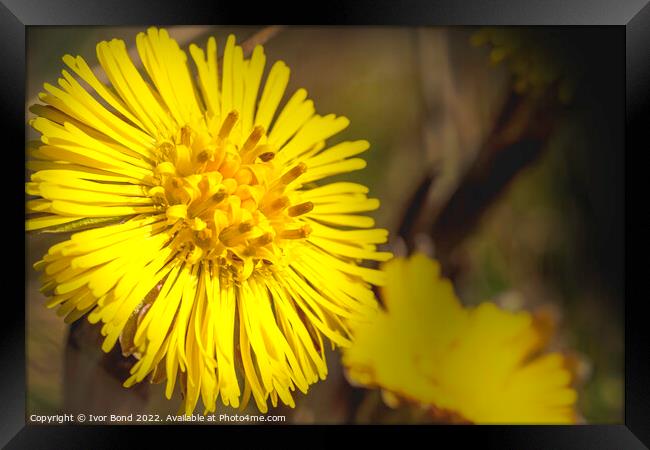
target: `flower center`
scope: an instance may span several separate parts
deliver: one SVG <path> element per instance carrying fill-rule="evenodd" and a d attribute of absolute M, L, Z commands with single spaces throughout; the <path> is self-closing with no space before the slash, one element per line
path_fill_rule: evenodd
<path fill-rule="evenodd" d="M 276 264 L 288 242 L 306 238 L 310 232 L 309 226 L 296 219 L 313 209 L 312 202 L 292 204 L 292 190 L 286 188 L 306 171 L 306 164 L 300 163 L 282 172 L 274 162 L 275 151 L 271 146 L 264 144 L 265 132 L 262 127 L 255 127 L 241 145 L 230 137 L 238 118 L 237 111 L 227 114 L 216 135 L 200 127 L 183 126 L 174 138 L 162 141 L 157 147 L 156 184 L 148 193 L 165 210 L 172 237 L 172 245 L 180 257 L 193 264 L 203 260 L 210 260 L 229 267 L 238 278 L 247 279 L 256 268 Z"/>

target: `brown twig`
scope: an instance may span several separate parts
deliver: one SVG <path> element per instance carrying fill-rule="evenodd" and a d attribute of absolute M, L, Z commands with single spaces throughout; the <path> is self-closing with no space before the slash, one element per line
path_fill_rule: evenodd
<path fill-rule="evenodd" d="M 285 26 L 274 25 L 276 26 L 268 26 L 258 31 L 251 36 L 242 43 L 243 52 L 245 56 L 249 55 L 254 49 L 258 45 L 263 45 L 285 28 Z"/>
<path fill-rule="evenodd" d="M 547 141 L 552 131 L 555 120 L 554 111 L 555 101 L 551 101 L 552 96 L 539 97 L 518 95 L 513 92 L 504 106 L 498 120 L 482 146 L 477 157 L 454 192 L 443 207 L 434 224 L 430 225 L 429 232 L 435 246 L 436 256 L 442 263 L 449 275 L 454 274 L 450 258 L 453 251 L 470 232 L 474 230 L 484 213 L 495 201 L 518 173 L 538 158 L 546 146 Z"/>
<path fill-rule="evenodd" d="M 478 152 L 476 158 L 466 172 L 456 188 L 434 218 L 430 216 L 431 212 L 424 203 L 426 196 L 422 194 L 433 181 L 429 174 L 418 187 L 418 192 L 412 196 L 408 209 L 410 226 L 403 222 L 400 231 L 401 235 L 411 250 L 415 249 L 416 236 L 423 232 L 433 240 L 436 258 L 440 260 L 447 275 L 452 277 L 455 271 L 452 259 L 453 250 L 474 230 L 488 208 L 495 202 L 518 173 L 538 158 L 544 149 L 553 128 L 556 103 L 551 92 L 545 96 L 519 95 L 512 92 L 502 108 L 497 120 Z M 419 211 L 415 218 L 412 211 Z"/>
<path fill-rule="evenodd" d="M 416 191 L 406 203 L 407 207 L 403 214 L 397 233 L 409 249 L 425 250 L 420 246 L 421 242 L 431 242 L 428 232 L 459 183 L 458 178 L 464 174 L 475 158 L 494 125 L 485 114 L 485 109 L 498 112 L 507 98 L 478 92 L 480 83 L 489 82 L 490 91 L 499 91 L 508 85 L 508 80 L 498 71 L 491 70 L 468 78 L 460 72 L 476 70 L 477 64 L 484 64 L 483 55 L 477 55 L 460 62 L 453 63 L 454 57 L 449 30 L 428 31 L 418 33 L 418 55 L 421 90 L 423 100 L 422 141 L 421 145 L 429 167 L 417 186 Z M 437 76 L 430 75 L 435 71 Z"/>

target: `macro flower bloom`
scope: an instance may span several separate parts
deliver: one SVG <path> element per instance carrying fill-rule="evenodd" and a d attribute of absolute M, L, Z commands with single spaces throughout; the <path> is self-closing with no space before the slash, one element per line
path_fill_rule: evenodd
<path fill-rule="evenodd" d="M 231 35 L 219 61 L 215 38 L 208 39 L 206 51 L 193 44 L 189 48 L 195 69 L 190 68 L 186 54 L 164 29 L 151 28 L 137 35 L 137 51 L 147 77 L 135 66 L 122 40 L 98 43 L 97 57 L 110 84 L 102 82 L 80 55 L 62 57 L 71 72 L 64 70 L 57 86 L 46 84 L 40 98 L 44 104 L 29 108 L 37 117 L 29 122 L 42 138 L 28 145 L 30 177 L 25 190 L 34 197 L 27 202 L 26 230 L 78 231 L 68 239 L 53 246 L 34 267 L 42 272 L 42 291 L 49 295 L 48 305 L 72 322 L 86 314 L 90 322 L 102 322 L 103 350 L 108 352 L 119 339 L 123 352 L 139 358 L 124 385 L 128 387 L 148 377 L 153 381 L 166 380 L 166 397 L 171 398 L 177 378 L 184 396 L 182 410 L 192 413 L 200 396 L 206 412 L 214 411 L 219 394 L 224 405 L 243 406 L 252 395 L 260 411 L 267 412 L 267 401 L 294 406 L 292 391 L 306 392 L 309 385 L 327 376 L 324 337 L 334 345 L 350 345 L 349 324 L 362 320 L 377 307 L 371 284 L 383 284 L 383 272 L 362 266 L 364 260 L 387 260 L 391 255 L 375 248 L 387 238 L 387 230 L 375 229 L 373 220 L 361 214 L 378 208 L 379 201 L 368 198 L 366 186 L 343 181 L 325 183 L 321 180 L 365 167 L 365 161 L 355 156 L 370 148 L 367 141 L 343 142 L 328 148 L 324 141 L 348 126 L 346 117 L 318 116 L 304 89 L 299 89 L 279 109 L 289 78 L 289 67 L 276 61 L 262 84 L 266 57 L 261 46 L 257 46 L 248 60 Z"/>
<path fill-rule="evenodd" d="M 577 393 L 570 387 L 571 375 L 560 353 L 543 353 L 545 337 L 528 312 L 509 313 L 488 302 L 473 308 L 464 308 L 455 295 L 451 283 L 441 277 L 438 263 L 421 254 L 417 254 L 408 259 L 396 258 L 384 265 L 387 278 L 382 297 L 385 309 L 377 311 L 375 319 L 352 328 L 356 338 L 352 346 L 344 350 L 343 362 L 352 381 L 365 386 L 381 388 L 391 398 L 402 398 L 429 406 L 436 418 L 460 422 L 486 423 L 573 423 L 576 419 L 574 408 Z"/>

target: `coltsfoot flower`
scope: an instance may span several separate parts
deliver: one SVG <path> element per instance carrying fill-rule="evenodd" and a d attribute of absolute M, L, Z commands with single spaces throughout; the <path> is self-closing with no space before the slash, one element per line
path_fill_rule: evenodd
<path fill-rule="evenodd" d="M 30 125 L 42 134 L 40 142 L 30 142 L 28 168 L 33 172 L 25 189 L 30 196 L 26 229 L 85 230 L 52 247 L 35 268 L 43 271 L 43 291 L 51 296 L 48 303 L 70 322 L 86 315 L 91 322 L 103 322 L 103 351 L 109 351 L 119 339 L 124 352 L 139 358 L 124 385 L 128 387 L 149 377 L 155 381 L 166 380 L 166 395 L 170 399 L 178 377 L 184 397 L 183 411 L 192 413 L 200 396 L 206 412 L 215 411 L 218 395 L 224 404 L 237 407 L 246 402 L 251 393 L 260 411 L 267 411 L 267 400 L 294 406 L 293 390 L 307 391 L 309 385 L 327 376 L 324 337 L 334 345 L 350 345 L 349 325 L 377 309 L 371 285 L 384 283 L 383 272 L 359 265 L 364 260 L 387 260 L 391 255 L 375 248 L 387 238 L 387 230 L 375 229 L 373 220 L 361 214 L 378 208 L 379 201 L 367 198 L 367 187 L 349 182 L 314 183 L 331 176 L 364 168 L 365 161 L 355 156 L 369 149 L 368 141 L 344 142 L 328 148 L 324 141 L 349 126 L 346 117 L 318 116 L 304 89 L 298 89 L 276 115 L 289 79 L 289 68 L 281 61 L 274 63 L 262 87 L 265 57 L 262 47 L 257 46 L 248 60 L 232 35 L 228 38 L 219 64 L 215 38 L 208 39 L 206 51 L 192 44 L 189 48 L 197 76 L 195 83 L 186 54 L 164 29 L 151 28 L 137 36 L 137 51 L 147 77 L 135 67 L 122 40 L 98 43 L 96 55 L 111 85 L 101 82 L 81 56 L 62 57 L 69 70 L 63 70 L 58 87 L 47 83 Z"/>
<path fill-rule="evenodd" d="M 385 265 L 387 278 L 382 297 L 386 310 L 378 310 L 374 320 L 354 327 L 355 340 L 351 347 L 344 350 L 343 361 L 350 379 L 358 384 L 383 389 L 389 399 L 405 399 L 428 406 L 437 418 L 449 421 L 480 423 L 573 423 L 576 419 L 575 409 L 576 393 L 570 386 L 571 374 L 566 367 L 564 357 L 558 353 L 544 353 L 545 333 L 536 326 L 531 315 L 526 312 L 511 313 L 500 309 L 492 303 L 486 302 L 475 308 L 464 308 L 455 295 L 451 283 L 441 278 L 438 263 L 421 254 L 417 254 L 409 259 L 394 259 Z"/>

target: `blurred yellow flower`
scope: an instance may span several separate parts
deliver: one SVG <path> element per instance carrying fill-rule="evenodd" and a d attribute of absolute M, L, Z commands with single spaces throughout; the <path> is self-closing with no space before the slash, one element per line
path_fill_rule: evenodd
<path fill-rule="evenodd" d="M 419 253 L 408 259 L 397 258 L 385 264 L 387 283 L 381 295 L 385 308 L 378 311 L 371 323 L 359 324 L 353 329 L 355 337 L 353 346 L 344 350 L 343 361 L 351 381 L 365 386 L 381 388 L 390 397 L 402 398 L 427 405 L 439 417 L 448 420 L 483 424 L 498 423 L 573 423 L 576 419 L 574 408 L 577 393 L 570 387 L 571 376 L 560 353 L 542 353 L 545 344 L 544 333 L 536 327 L 531 314 L 524 312 L 514 313 L 501 310 L 492 303 L 484 303 L 475 308 L 464 308 L 455 295 L 451 283 L 441 277 L 438 263 Z"/>
<path fill-rule="evenodd" d="M 219 394 L 223 403 L 235 407 L 245 404 L 252 393 L 260 411 L 267 412 L 267 401 L 295 406 L 291 391 L 306 392 L 309 385 L 327 376 L 323 338 L 343 347 L 351 342 L 347 324 L 377 309 L 371 285 L 383 283 L 383 272 L 360 266 L 362 260 L 386 260 L 392 255 L 375 249 L 387 239 L 387 230 L 374 229 L 373 219 L 359 214 L 378 208 L 379 201 L 367 198 L 367 187 L 345 181 L 316 186 L 317 181 L 365 167 L 365 161 L 355 156 L 370 148 L 367 141 L 343 142 L 327 149 L 324 141 L 348 126 L 346 117 L 318 116 L 304 89 L 298 89 L 276 115 L 289 80 L 289 69 L 283 61 L 275 62 L 262 85 L 266 56 L 258 45 L 248 60 L 233 36 L 228 37 L 220 64 L 215 39 L 209 38 L 206 51 L 192 44 L 189 49 L 197 74 L 195 83 L 186 54 L 164 29 L 151 28 L 137 36 L 137 50 L 147 78 L 133 64 L 123 40 L 98 43 L 96 55 L 111 85 L 103 84 L 82 57 L 67 55 L 62 59 L 78 79 L 65 69 L 57 87 L 46 83 L 40 98 L 45 104 L 29 108 L 38 116 L 29 123 L 42 134 L 41 141 L 29 143 L 30 170 L 27 230 L 65 231 L 91 227 L 52 247 L 35 267 L 43 272 L 43 291 L 51 296 L 48 304 L 72 322 L 87 313 L 91 323 L 103 321 L 104 351 L 109 351 L 119 339 L 124 353 L 139 358 L 124 386 L 130 386 L 149 376 L 156 381 L 167 380 L 166 395 L 170 399 L 178 377 L 184 397 L 183 411 L 190 414 L 201 397 L 206 411 L 214 411 Z"/>

